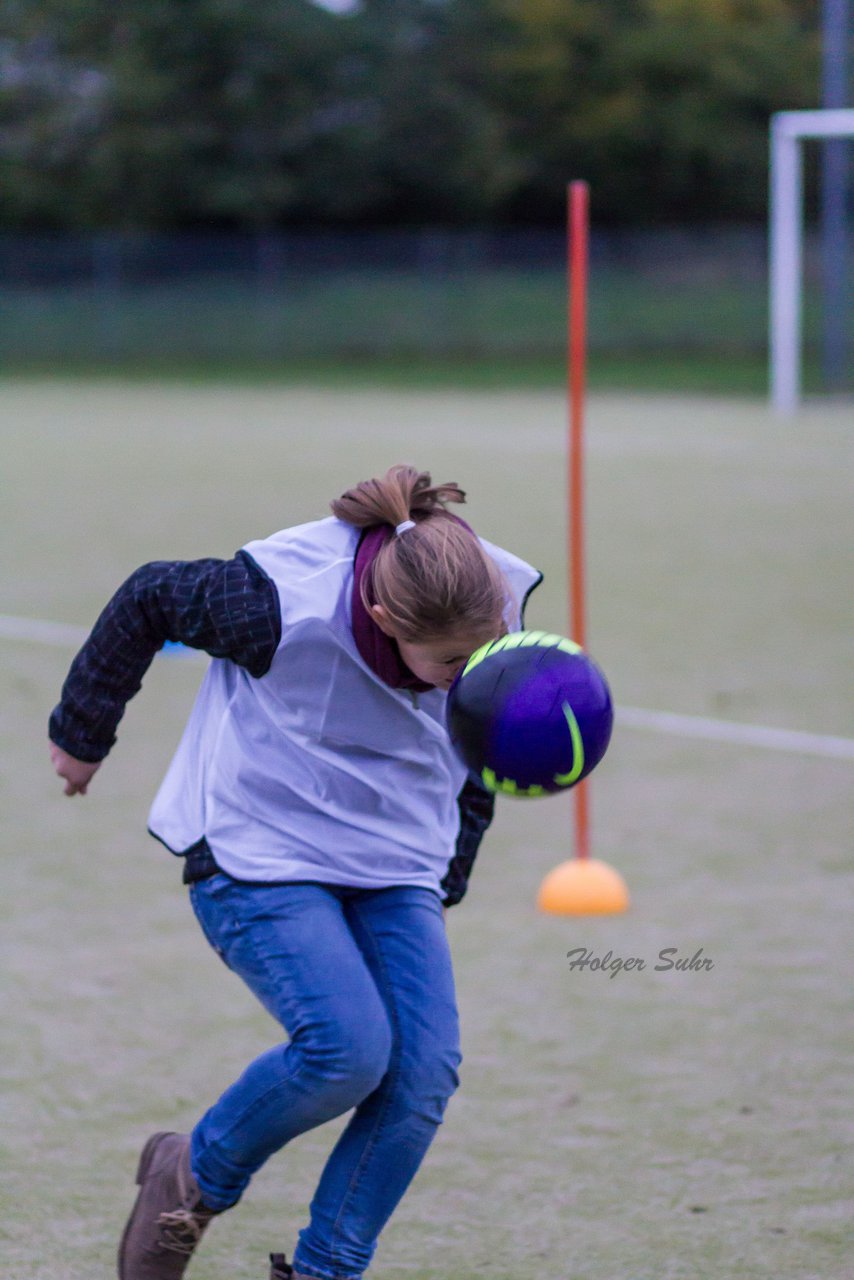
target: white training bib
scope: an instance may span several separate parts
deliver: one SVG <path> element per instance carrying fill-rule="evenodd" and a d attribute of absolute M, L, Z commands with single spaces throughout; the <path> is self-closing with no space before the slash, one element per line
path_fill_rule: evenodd
<path fill-rule="evenodd" d="M 283 531 L 244 548 L 277 585 L 283 634 L 270 670 L 257 680 L 229 660 L 212 660 L 174 758 L 155 799 L 149 829 L 175 853 L 184 853 L 204 836 L 220 867 L 235 878 L 252 881 L 309 880 L 363 887 L 418 885 L 438 890 L 454 850 L 459 827 L 458 795 L 467 776 L 445 730 L 446 692 L 437 689 L 417 694 L 387 686 L 362 660 L 351 632 L 351 603 L 358 530 L 332 517 Z M 539 579 L 539 573 L 512 555 L 484 542 L 520 601 Z"/>

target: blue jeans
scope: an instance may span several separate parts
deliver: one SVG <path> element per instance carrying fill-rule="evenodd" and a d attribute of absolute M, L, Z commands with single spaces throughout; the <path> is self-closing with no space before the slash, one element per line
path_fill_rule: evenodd
<path fill-rule="evenodd" d="M 439 896 L 427 889 L 409 887 L 363 890 L 311 883 L 252 885 L 219 874 L 191 886 L 192 905 L 209 942 L 285 1029 L 290 1039 L 258 1057 L 203 1117 L 192 1132 L 191 1165 L 206 1204 L 220 1210 L 236 1203 L 255 1171 L 293 1137 L 355 1108 L 325 1167 L 294 1257 L 295 1270 L 325 1280 L 358 1280 L 373 1256 L 378 1236 L 418 1170 L 458 1081 L 459 1031 L 450 954 Z"/>

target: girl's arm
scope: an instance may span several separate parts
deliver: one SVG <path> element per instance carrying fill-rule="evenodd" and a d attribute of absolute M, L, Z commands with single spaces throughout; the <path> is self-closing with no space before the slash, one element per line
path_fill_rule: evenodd
<path fill-rule="evenodd" d="M 477 776 L 470 774 L 458 798 L 461 821 L 455 851 L 441 884 L 444 894 L 443 902 L 446 908 L 458 904 L 467 891 L 468 881 L 482 838 L 494 815 L 495 796 L 485 788 Z"/>
<path fill-rule="evenodd" d="M 90 635 L 73 662 L 50 721 L 49 732 L 55 769 L 67 781 L 66 794 L 84 793 L 92 774 L 116 741 L 116 729 L 130 698 L 136 693 L 155 654 L 167 640 L 179 642 L 221 658 L 228 658 L 258 677 L 268 671 L 282 634 L 276 586 L 246 552 L 241 551 L 231 560 L 155 562 L 142 566 L 120 587 L 98 619 Z"/>

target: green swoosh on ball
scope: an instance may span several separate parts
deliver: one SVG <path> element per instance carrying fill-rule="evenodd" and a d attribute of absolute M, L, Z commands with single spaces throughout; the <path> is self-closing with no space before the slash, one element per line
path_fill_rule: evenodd
<path fill-rule="evenodd" d="M 584 753 L 582 735 L 576 719 L 572 710 L 568 703 L 564 702 L 562 708 L 569 727 L 573 750 L 573 766 L 568 773 L 555 775 L 554 782 L 561 786 L 568 786 L 577 781 L 584 767 Z"/>

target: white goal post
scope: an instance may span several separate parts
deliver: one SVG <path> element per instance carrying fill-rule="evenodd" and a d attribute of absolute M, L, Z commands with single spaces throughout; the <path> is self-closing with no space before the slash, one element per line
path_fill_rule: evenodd
<path fill-rule="evenodd" d="M 770 275 L 769 324 L 770 390 L 771 404 L 777 412 L 789 415 L 796 411 L 801 397 L 801 365 L 803 222 L 803 170 L 801 145 L 804 139 L 854 138 L 854 109 L 822 109 L 818 110 L 778 112 L 772 116 L 770 150 Z"/>

